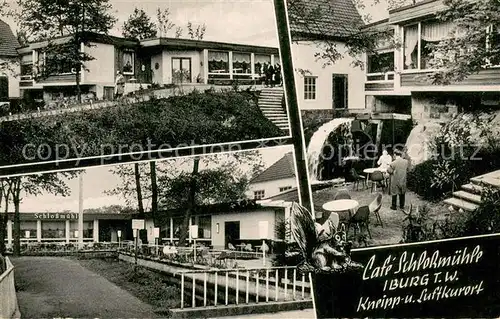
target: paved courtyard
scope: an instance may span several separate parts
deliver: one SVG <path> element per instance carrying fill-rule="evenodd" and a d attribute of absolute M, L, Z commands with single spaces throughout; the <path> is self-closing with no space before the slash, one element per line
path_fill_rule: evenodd
<path fill-rule="evenodd" d="M 69 259 L 46 257 L 21 257 L 11 259 L 15 267 L 15 277 L 18 294 L 18 300 L 22 318 L 157 318 L 151 306 L 141 301 L 129 293 L 102 277 L 81 266 L 78 262 Z"/>

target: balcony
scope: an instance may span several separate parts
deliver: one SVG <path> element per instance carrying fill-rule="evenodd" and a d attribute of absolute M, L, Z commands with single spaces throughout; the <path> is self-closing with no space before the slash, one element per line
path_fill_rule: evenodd
<path fill-rule="evenodd" d="M 394 91 L 394 85 L 395 73 L 391 71 L 392 72 L 380 73 L 371 73 L 366 75 L 365 91 Z"/>

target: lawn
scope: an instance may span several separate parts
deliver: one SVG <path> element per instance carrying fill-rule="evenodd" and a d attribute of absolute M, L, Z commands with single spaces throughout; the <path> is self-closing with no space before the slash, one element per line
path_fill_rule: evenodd
<path fill-rule="evenodd" d="M 169 309 L 180 307 L 180 289 L 173 284 L 169 277 L 159 273 L 151 271 L 142 267 L 138 267 L 136 273 L 134 273 L 134 266 L 128 263 L 114 259 L 89 259 L 85 260 L 81 259 L 77 261 L 84 267 L 102 276 L 133 295 L 142 301 L 152 305 L 158 315 L 169 316 Z"/>
<path fill-rule="evenodd" d="M 382 200 L 382 206 L 379 212 L 383 223 L 383 228 L 378 224 L 373 214 L 370 218 L 370 231 L 373 238 L 367 241 L 369 246 L 375 246 L 393 244 L 397 244 L 401 242 L 403 234 L 403 230 L 405 215 L 401 210 L 391 210 L 391 196 L 384 192 Z M 314 207 L 322 211 L 321 206 L 325 203 L 333 200 L 338 190 L 343 188 L 348 190 L 351 198 L 359 202 L 359 205 L 369 205 L 375 198 L 377 193 L 374 190 L 373 194 L 370 189 L 362 189 L 361 184 L 358 190 L 353 190 L 352 184 L 347 186 L 333 187 L 316 191 L 313 193 Z M 436 203 L 430 203 L 420 198 L 414 192 L 407 192 L 406 197 L 406 206 L 408 210 L 410 205 L 417 206 L 422 206 L 427 204 L 430 209 L 429 217 L 434 220 L 439 220 L 445 218 L 444 213 L 448 212 L 446 205 L 440 202 Z M 353 232 L 352 227 L 349 233 L 351 235 Z"/>

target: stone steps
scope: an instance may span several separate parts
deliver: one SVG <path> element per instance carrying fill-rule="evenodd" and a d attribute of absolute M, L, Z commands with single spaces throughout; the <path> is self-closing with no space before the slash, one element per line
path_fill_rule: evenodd
<path fill-rule="evenodd" d="M 476 194 L 473 194 L 463 190 L 461 190 L 453 193 L 453 196 L 460 199 L 476 204 L 481 204 L 481 196 Z"/>
<path fill-rule="evenodd" d="M 258 104 L 264 116 L 265 116 L 279 128 L 289 134 L 289 125 L 287 116 L 286 111 L 283 107 L 282 103 L 284 95 L 283 88 L 264 88 L 261 92 L 259 98 Z"/>
<path fill-rule="evenodd" d="M 444 199 L 444 203 L 452 206 L 457 210 L 461 209 L 468 212 L 472 212 L 478 208 L 478 205 L 469 202 L 455 197 L 452 197 L 445 200 Z"/>
<path fill-rule="evenodd" d="M 463 185 L 461 187 L 463 190 L 469 192 L 467 193 L 479 194 L 483 191 L 483 187 L 479 185 L 471 183 Z"/>

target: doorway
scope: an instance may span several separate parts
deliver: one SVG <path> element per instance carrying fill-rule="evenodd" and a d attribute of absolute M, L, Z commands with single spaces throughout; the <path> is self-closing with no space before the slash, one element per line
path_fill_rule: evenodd
<path fill-rule="evenodd" d="M 186 58 L 182 57 L 182 58 L 178 57 L 180 58 L 172 58 L 172 82 L 176 84 L 179 83 L 191 83 L 192 81 L 191 72 L 192 74 L 191 65 L 191 58 Z"/>
<path fill-rule="evenodd" d="M 228 244 L 230 243 L 234 245 L 240 240 L 240 222 L 238 221 L 228 221 L 230 222 L 225 222 L 225 245 L 226 249 L 228 248 Z"/>

